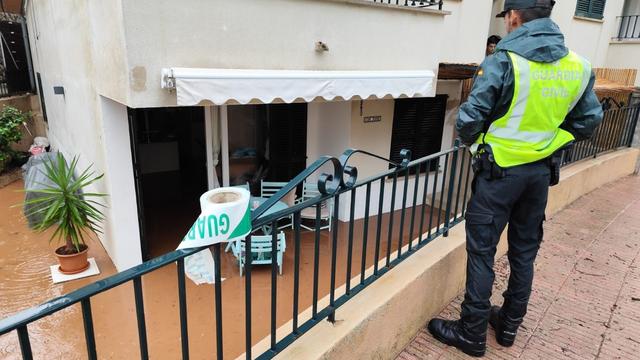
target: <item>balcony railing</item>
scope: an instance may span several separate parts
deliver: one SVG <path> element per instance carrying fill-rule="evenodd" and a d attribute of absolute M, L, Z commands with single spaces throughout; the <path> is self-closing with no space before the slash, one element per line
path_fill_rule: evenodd
<path fill-rule="evenodd" d="M 640 15 L 629 15 L 618 17 L 619 21 L 619 29 L 617 35 L 614 39 L 621 40 L 640 40 Z"/>
<path fill-rule="evenodd" d="M 245 253 L 245 271 L 243 296 L 232 301 L 244 301 L 244 314 L 235 314 L 232 320 L 244 318 L 244 349 L 246 358 L 268 359 L 273 357 L 320 322 L 326 320 L 334 322 L 340 307 L 395 266 L 438 237 L 447 236 L 450 229 L 463 220 L 470 191 L 470 155 L 465 147 L 456 145 L 451 149 L 410 162 L 410 152 L 403 150 L 399 164 L 365 152 L 347 149 L 340 158 L 324 156 L 318 160 L 252 213 L 252 227 L 255 231 L 266 226 L 276 230 L 278 222 L 293 215 L 293 228 L 289 239 L 293 241 L 293 294 L 283 294 L 291 299 L 291 329 L 276 336 L 278 307 L 283 295 L 278 293 L 279 271 L 275 260 L 270 268 L 269 290 L 270 300 L 268 350 L 255 350 L 254 345 L 261 339 L 254 337 L 252 329 L 263 314 L 254 312 L 252 297 L 265 286 L 260 283 L 253 290 L 251 250 Z M 145 276 L 170 264 L 176 263 L 178 300 L 176 308 L 179 318 L 182 359 L 190 358 L 186 283 L 184 258 L 207 248 L 174 251 L 4 319 L 0 320 L 0 336 L 16 332 L 23 359 L 33 359 L 29 328 L 37 321 L 79 304 L 84 324 L 84 340 L 89 360 L 98 358 L 91 303 L 96 295 L 126 284 L 132 284 L 138 335 L 138 344 L 141 359 L 149 359 L 148 336 L 146 322 L 151 308 L 145 309 L 143 281 Z M 631 144 L 640 113 L 640 106 L 606 110 L 604 120 L 592 139 L 579 142 L 565 154 L 564 165 Z M 223 304 L 221 270 L 221 244 L 212 246 L 215 259 L 214 312 L 215 345 L 202 338 L 217 355 L 217 359 L 222 359 L 229 341 L 238 341 L 237 337 L 231 339 L 223 337 Z M 272 214 L 261 216 L 288 193 L 327 166 L 333 167 L 333 174 L 319 174 L 318 183 L 321 195 Z M 301 309 L 301 237 L 308 239 L 306 249 L 313 248 L 313 260 L 306 258 L 313 268 L 310 291 L 303 296 L 310 299 L 310 317 L 304 317 Z M 371 157 L 390 162 L 394 167 L 375 176 L 357 181 L 357 168 L 348 165 L 353 155 Z M 331 231 L 321 230 L 321 203 L 334 201 L 333 218 L 338 220 L 341 200 L 349 201 L 347 222 L 333 221 Z M 301 233 L 301 211 L 314 207 L 316 214 L 315 230 Z M 320 276 L 329 277 L 328 301 L 320 300 Z M 321 234 L 329 239 L 331 251 L 320 254 Z M 277 257 L 277 231 L 272 232 L 272 259 Z M 342 259 L 346 259 L 346 267 L 338 269 L 338 248 Z M 245 239 L 247 249 L 251 248 L 251 235 Z M 323 263 L 330 263 L 329 268 L 319 266 L 322 257 Z M 356 223 L 356 207 L 362 219 Z M 117 358 L 117 349 L 108 349 Z M 354 252 L 355 240 L 360 248 Z M 230 358 L 240 355 L 226 353 Z M 163 311 L 173 311 L 168 305 Z"/>
<path fill-rule="evenodd" d="M 594 158 L 603 153 L 623 147 L 631 147 L 633 142 L 634 135 L 640 114 L 640 105 L 628 107 L 614 108 L 605 111 L 603 121 L 596 130 L 591 139 L 583 140 L 578 142 L 570 149 L 565 152 L 563 159 L 563 165 L 567 165 L 588 158 Z"/>
<path fill-rule="evenodd" d="M 266 287 L 260 283 L 253 290 L 252 269 L 252 252 L 245 251 L 244 297 L 232 299 L 236 302 L 244 301 L 244 348 L 246 358 L 270 359 L 324 319 L 333 322 L 340 307 L 395 266 L 438 237 L 447 236 L 450 229 L 463 220 L 467 197 L 470 193 L 470 170 L 471 158 L 466 148 L 456 144 L 453 148 L 410 162 L 410 151 L 401 151 L 401 164 L 362 151 L 346 150 L 340 158 L 325 156 L 315 162 L 252 213 L 252 228 L 256 230 L 266 228 L 277 229 L 279 220 L 288 219 L 293 215 L 293 229 L 288 237 L 293 243 L 293 294 L 283 294 L 293 301 L 291 311 L 292 327 L 283 335 L 276 336 L 279 299 L 284 300 L 278 293 L 278 266 L 274 260 L 270 269 L 270 281 L 269 348 L 265 351 L 252 348 L 259 340 L 252 335 L 252 328 L 259 319 L 266 320 L 263 313 L 254 313 L 251 295 Z M 178 303 L 175 310 L 179 315 L 182 358 L 187 360 L 190 355 L 184 258 L 207 248 L 174 251 L 4 319 L 0 321 L 0 336 L 16 332 L 23 359 L 33 359 L 29 328 L 35 322 L 79 303 L 83 319 L 86 349 L 89 360 L 98 358 L 91 303 L 95 296 L 119 286 L 132 283 L 138 334 L 139 353 L 142 359 L 149 358 L 148 334 L 146 323 L 151 308 L 145 309 L 143 281 L 147 281 L 146 275 L 176 262 Z M 221 270 L 221 243 L 213 247 L 215 265 L 214 306 L 210 306 L 215 318 L 215 347 L 209 339 L 197 338 L 211 345 L 211 353 L 215 352 L 220 360 L 229 341 L 241 341 L 237 337 L 223 338 L 223 304 Z M 317 176 L 320 195 L 278 212 L 262 216 L 268 209 L 310 177 Z M 307 250 L 313 242 L 313 262 L 312 278 L 305 281 L 313 286 L 302 295 L 311 299 L 310 318 L 301 316 L 306 311 L 300 311 L 301 235 L 306 238 Z M 357 181 L 357 168 L 348 164 L 353 155 L 371 157 L 391 163 L 394 167 L 375 176 Z M 321 203 L 333 200 L 333 220 L 331 230 L 321 230 Z M 316 215 L 315 229 L 301 234 L 301 211 L 314 207 Z M 349 201 L 348 222 L 338 222 L 341 200 Z M 319 292 L 319 279 L 321 275 L 330 282 L 327 301 Z M 330 239 L 331 251 L 321 256 L 321 231 L 323 237 Z M 277 259 L 277 231 L 272 231 L 272 259 Z M 346 269 L 342 266 L 337 272 L 338 248 L 342 260 L 346 255 Z M 328 166 L 332 168 L 333 174 L 318 173 Z M 247 249 L 251 248 L 252 235 L 245 239 Z M 330 267 L 319 266 L 322 257 L 322 264 L 330 263 Z M 360 218 L 356 225 L 356 207 Z M 243 314 L 236 314 L 233 320 L 239 319 Z M 173 311 L 170 306 L 162 311 Z"/>
<path fill-rule="evenodd" d="M 412 7 L 423 8 L 433 7 L 437 6 L 439 10 L 442 10 L 443 4 L 443 0 L 429 0 L 425 1 L 405 0 L 372 0 L 375 2 L 392 5 Z"/>

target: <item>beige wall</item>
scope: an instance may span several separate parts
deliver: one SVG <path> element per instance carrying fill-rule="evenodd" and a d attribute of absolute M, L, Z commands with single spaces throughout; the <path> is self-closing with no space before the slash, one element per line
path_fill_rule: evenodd
<path fill-rule="evenodd" d="M 91 0 L 88 5 L 89 9 L 92 59 L 94 68 L 94 82 L 95 90 L 101 95 L 108 97 L 124 104 L 128 103 L 129 93 L 129 77 L 136 73 L 136 69 L 128 70 L 123 22 L 123 17 L 121 0 Z"/>
<path fill-rule="evenodd" d="M 351 125 L 350 121 L 351 109 L 351 102 L 345 101 L 337 102 L 319 102 L 309 103 L 307 110 L 307 165 L 310 165 L 323 155 L 338 156 L 345 150 L 350 147 L 350 137 Z M 333 174 L 333 169 L 328 165 L 320 170 Z"/>
<path fill-rule="evenodd" d="M 347 70 L 428 69 L 437 71 L 439 54 L 442 36 L 416 36 L 420 34 L 442 34 L 444 15 L 424 12 L 392 10 L 381 6 L 364 6 L 346 2 L 311 0 L 252 0 L 238 1 L 216 0 L 205 1 L 199 0 L 123 0 L 124 21 L 129 70 L 144 75 L 145 81 L 131 82 L 131 106 L 163 106 L 176 104 L 175 94 L 160 88 L 160 76 L 162 67 L 182 67 Z M 324 41 L 331 50 L 319 54 L 313 49 L 316 41 Z M 425 46 L 416 46 L 416 39 L 423 41 Z"/>
<path fill-rule="evenodd" d="M 362 102 L 362 116 L 360 113 L 360 101 L 353 101 L 351 104 L 351 129 L 350 146 L 357 149 L 368 151 L 383 157 L 389 157 L 391 146 L 391 138 L 393 126 L 394 104 L 394 99 L 386 99 L 384 100 L 368 100 Z M 355 155 L 350 163 L 358 168 L 359 178 L 364 178 L 378 174 L 388 169 L 388 163 L 373 159 L 369 157 L 361 155 Z M 368 123 L 364 123 L 364 116 L 382 116 L 381 122 Z"/>
<path fill-rule="evenodd" d="M 640 41 L 628 41 L 624 42 L 612 42 L 609 47 L 607 55 L 607 62 L 606 60 L 607 67 L 618 68 L 634 68 L 638 70 L 636 77 L 635 86 L 640 86 Z"/>
<path fill-rule="evenodd" d="M 595 67 L 603 67 L 607 66 L 606 62 L 608 46 L 612 36 L 616 30 L 616 17 L 622 15 L 622 8 L 625 3 L 621 0 L 608 0 L 606 4 L 603 21 L 596 21 L 580 19 L 575 17 L 576 1 L 557 1 L 552 16 L 553 20 L 558 24 L 565 35 L 567 46 L 578 53 L 590 60 Z"/>
<path fill-rule="evenodd" d="M 47 135 L 53 148 L 64 153 L 68 159 L 79 154 L 79 166 L 83 168 L 91 164 L 97 173 L 107 172 L 105 179 L 95 184 L 91 190 L 113 195 L 105 200 L 107 206 L 102 243 L 119 270 L 123 270 L 141 262 L 137 237 L 137 225 L 128 228 L 121 222 L 115 227 L 117 214 L 126 214 L 132 219 L 137 219 L 135 208 L 135 196 L 118 197 L 123 193 L 133 189 L 133 183 L 128 181 L 121 182 L 131 170 L 126 106 L 122 104 L 103 106 L 99 96 L 100 92 L 126 103 L 127 83 L 127 72 L 124 41 L 122 36 L 121 5 L 119 0 L 59 1 L 32 0 L 27 3 L 26 17 L 29 28 L 30 43 L 34 69 L 41 74 L 49 127 Z M 115 144 L 119 144 L 117 148 L 127 152 L 128 156 L 111 159 L 116 153 L 105 149 L 114 149 Z M 53 86 L 64 86 L 64 95 L 54 95 Z M 116 198 L 123 199 L 127 206 L 110 206 Z M 109 135 L 108 129 L 119 129 L 117 137 Z M 124 188 L 114 185 L 115 183 L 130 185 Z M 107 144 L 106 139 L 115 140 L 114 144 Z M 116 125 L 103 121 L 119 121 Z M 119 194 L 111 194 L 117 190 Z"/>
<path fill-rule="evenodd" d="M 449 0 L 444 2 L 444 9 L 452 13 L 445 17 L 443 35 L 445 40 L 442 44 L 440 58 L 440 62 L 459 63 L 481 63 L 485 56 L 486 40 L 489 35 L 490 21 L 490 17 L 492 9 L 492 0 Z M 431 40 L 433 36 L 427 35 L 425 39 Z M 432 45 L 426 41 L 426 45 Z"/>
<path fill-rule="evenodd" d="M 493 0 L 492 9 L 490 20 L 490 26 L 489 35 L 498 35 L 502 37 L 507 35 L 505 26 L 503 18 L 496 18 L 495 16 L 503 10 L 504 6 L 504 0 Z"/>

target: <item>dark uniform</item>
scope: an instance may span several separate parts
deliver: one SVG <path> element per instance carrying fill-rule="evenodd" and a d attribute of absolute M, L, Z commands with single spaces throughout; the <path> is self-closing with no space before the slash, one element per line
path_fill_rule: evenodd
<path fill-rule="evenodd" d="M 485 353 L 486 330 L 490 319 L 500 343 L 509 346 L 513 343 L 517 329 L 526 313 L 533 277 L 534 263 L 543 235 L 542 227 L 549 186 L 553 176 L 550 167 L 551 157 L 511 167 L 500 167 L 492 154 L 491 144 L 487 144 L 475 158 L 473 191 L 466 214 L 467 266 L 466 292 L 459 321 L 431 320 L 428 330 L 440 341 L 455 346 L 470 355 L 481 356 Z M 465 144 L 470 145 L 486 132 L 492 122 L 505 116 L 509 110 L 514 97 L 514 75 L 513 54 L 535 63 L 553 63 L 567 56 L 569 51 L 564 44 L 564 37 L 555 23 L 548 17 L 527 22 L 513 31 L 498 44 L 495 54 L 486 58 L 479 70 L 468 101 L 462 105 L 456 125 L 460 137 Z M 602 108 L 593 91 L 595 77 L 592 72 L 587 86 L 575 105 L 567 114 L 560 128 L 566 130 L 577 140 L 589 138 L 602 119 Z M 493 267 L 497 244 L 501 234 L 508 223 L 508 255 L 511 271 L 507 290 L 503 293 L 504 301 L 502 308 L 491 308 L 490 299 L 494 276 Z M 537 6 L 545 0 L 506 0 L 505 9 L 520 9 Z"/>

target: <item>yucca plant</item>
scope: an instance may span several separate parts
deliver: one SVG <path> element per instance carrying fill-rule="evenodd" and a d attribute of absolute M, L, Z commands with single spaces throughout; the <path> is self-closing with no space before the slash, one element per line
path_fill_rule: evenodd
<path fill-rule="evenodd" d="M 57 154 L 56 159 L 49 159 L 44 162 L 45 169 L 44 174 L 51 184 L 39 184 L 44 188 L 31 190 L 27 190 L 27 192 L 38 194 L 36 198 L 25 201 L 23 205 L 32 207 L 28 214 L 42 215 L 33 228 L 40 233 L 54 226 L 58 226 L 51 237 L 50 241 L 57 240 L 65 245 L 55 251 L 60 255 L 67 255 L 81 252 L 87 248 L 86 241 L 87 237 L 101 232 L 100 224 L 105 218 L 100 208 L 104 206 L 94 199 L 106 196 L 107 194 L 82 192 L 83 189 L 101 179 L 104 174 L 97 175 L 91 169 L 91 165 L 81 172 L 78 176 L 74 176 L 79 158 L 75 156 L 68 166 L 61 152 Z"/>

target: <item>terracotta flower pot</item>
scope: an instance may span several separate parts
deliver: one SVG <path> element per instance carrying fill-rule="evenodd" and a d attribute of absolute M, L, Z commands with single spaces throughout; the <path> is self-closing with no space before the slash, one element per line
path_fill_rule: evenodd
<path fill-rule="evenodd" d="M 89 268 L 90 265 L 87 259 L 88 247 L 85 245 L 81 245 L 80 252 L 71 254 L 64 254 L 65 245 L 56 249 L 55 253 L 58 259 L 60 265 L 59 267 L 59 271 L 64 274 L 75 274 L 83 271 Z"/>

